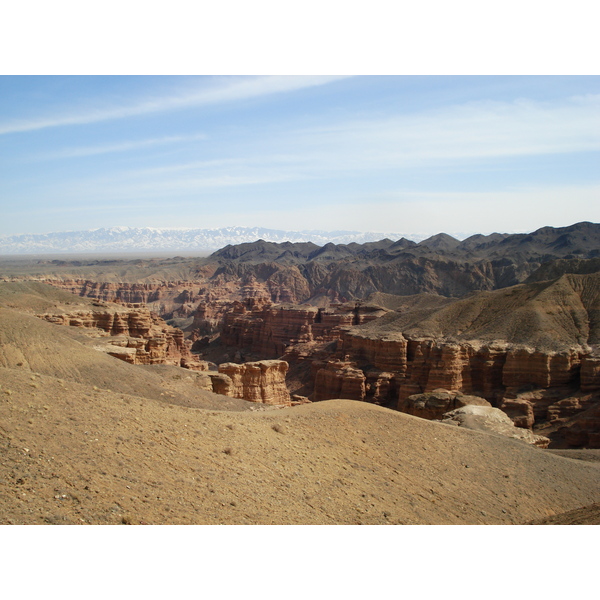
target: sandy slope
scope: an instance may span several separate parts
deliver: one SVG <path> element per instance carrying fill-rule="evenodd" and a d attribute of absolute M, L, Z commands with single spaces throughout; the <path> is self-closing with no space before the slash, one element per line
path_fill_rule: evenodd
<path fill-rule="evenodd" d="M 592 505 L 564 512 L 557 515 L 534 521 L 529 524 L 536 525 L 600 525 L 600 503 L 594 503 Z"/>
<path fill-rule="evenodd" d="M 364 403 L 339 400 L 262 413 L 207 411 L 112 392 L 15 369 L 0 369 L 0 438 L 2 461 L 0 468 L 0 513 L 3 523 L 274 523 L 278 524 L 523 523 L 600 501 L 600 467 L 596 464 L 557 456 L 512 440 L 434 423 Z"/>
<path fill-rule="evenodd" d="M 181 405 L 210 408 L 216 407 L 232 410 L 247 410 L 255 408 L 255 404 L 232 398 L 224 401 L 223 397 L 201 389 L 194 382 L 196 374 L 190 370 L 178 369 L 181 374 L 178 380 L 174 380 L 169 369 L 163 366 L 137 367 L 93 349 L 94 341 L 84 334 L 81 329 L 55 325 L 13 309 L 0 308 L 0 367 L 14 368 L 59 377 L 67 381 L 72 381 L 124 393 L 162 400 Z"/>

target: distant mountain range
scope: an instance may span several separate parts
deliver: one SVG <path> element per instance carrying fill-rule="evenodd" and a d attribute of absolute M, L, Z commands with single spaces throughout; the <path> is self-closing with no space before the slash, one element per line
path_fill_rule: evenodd
<path fill-rule="evenodd" d="M 397 240 L 403 237 L 407 237 L 417 242 L 426 239 L 426 235 L 399 233 L 378 233 L 374 232 L 306 230 L 300 231 L 289 231 L 269 229 L 257 227 L 229 227 L 217 229 L 174 229 L 114 227 L 83 231 L 59 232 L 43 234 L 26 234 L 11 236 L 0 236 L 0 255 L 118 252 L 185 251 L 213 251 L 227 246 L 263 240 L 269 242 L 312 242 L 319 246 L 329 243 L 341 244 L 374 242 L 386 238 Z"/>

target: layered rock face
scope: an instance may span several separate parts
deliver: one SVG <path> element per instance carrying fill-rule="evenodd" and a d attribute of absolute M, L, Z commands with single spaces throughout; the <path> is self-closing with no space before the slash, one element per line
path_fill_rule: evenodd
<path fill-rule="evenodd" d="M 336 399 L 365 400 L 366 394 L 366 378 L 364 374 L 361 370 L 354 367 L 349 362 L 339 361 L 332 361 L 325 364 L 320 368 L 318 363 L 314 366 L 318 368 L 315 379 L 315 385 L 314 400 L 318 401 L 330 399 Z"/>
<path fill-rule="evenodd" d="M 212 319 L 213 330 L 217 329 L 226 308 L 234 301 L 241 301 L 251 298 L 263 298 L 276 303 L 299 303 L 308 299 L 311 294 L 308 283 L 296 267 L 266 263 L 252 266 L 231 264 L 220 267 L 216 264 L 209 264 L 197 270 L 189 280 L 182 280 L 175 277 L 161 281 L 139 282 L 120 282 L 83 279 L 46 277 L 44 282 L 79 296 L 107 302 L 143 303 L 165 318 L 186 317 L 200 309 L 194 327 L 203 331 Z"/>
<path fill-rule="evenodd" d="M 198 284 L 191 281 L 168 281 L 152 283 L 141 283 L 92 281 L 83 279 L 66 279 L 64 280 L 47 280 L 46 283 L 74 294 L 81 297 L 95 299 L 105 302 L 145 304 L 153 310 L 163 316 L 173 316 L 173 312 L 180 316 L 184 316 L 192 312 L 198 300 Z"/>
<path fill-rule="evenodd" d="M 225 314 L 221 332 L 221 340 L 224 345 L 247 349 L 257 355 L 273 358 L 282 356 L 290 346 L 312 342 L 321 343 L 339 340 L 341 333 L 340 328 L 365 323 L 376 318 L 385 311 L 372 307 L 357 306 L 352 307 L 344 306 L 333 307 L 326 309 L 302 306 L 275 305 L 250 299 L 243 302 L 236 302 L 232 304 L 230 312 Z"/>
<path fill-rule="evenodd" d="M 167 364 L 181 366 L 200 371 L 209 369 L 207 363 L 200 361 L 190 351 L 191 343 L 184 339 L 183 331 L 168 325 L 160 317 L 150 312 L 144 304 L 131 303 L 126 305 L 104 305 L 92 310 L 79 310 L 72 312 L 60 312 L 40 314 L 40 318 L 55 324 L 79 327 L 92 331 L 107 343 L 98 347 L 113 356 L 132 364 Z"/>
<path fill-rule="evenodd" d="M 557 435 L 568 447 L 593 448 L 600 448 L 600 403 L 597 396 L 594 403 L 588 408 L 583 410 L 577 406 L 577 402 L 573 403 L 569 408 L 575 411 L 574 417 L 566 420 L 557 430 Z M 587 403 L 582 403 L 584 407 Z"/>
<path fill-rule="evenodd" d="M 600 390 L 600 357 L 586 356 L 582 357 L 580 374 L 581 386 L 581 390 L 585 392 L 596 391 Z"/>
<path fill-rule="evenodd" d="M 394 339 L 375 339 L 362 336 L 347 330 L 342 336 L 341 353 L 349 359 L 349 364 L 362 369 L 365 375 L 373 372 L 373 368 L 392 373 L 394 382 L 398 392 L 398 408 L 404 411 L 406 399 L 415 394 L 430 392 L 438 388 L 480 396 L 498 405 L 504 400 L 504 407 L 509 408 L 507 400 L 528 389 L 538 388 L 547 389 L 571 385 L 577 388 L 583 383 L 589 389 L 600 389 L 600 375 L 597 369 L 597 359 L 584 355 L 575 349 L 563 352 L 541 351 L 507 345 L 486 346 L 428 340 L 408 339 L 404 336 L 396 334 Z M 517 413 L 523 413 L 526 418 L 520 420 L 519 425 L 529 427 L 533 424 L 531 412 L 527 409 L 519 410 L 513 407 Z M 325 393 L 317 389 L 323 380 L 315 380 L 315 396 L 321 396 Z M 580 370 L 585 363 L 585 380 L 580 380 Z"/>
<path fill-rule="evenodd" d="M 263 360 L 265 361 L 249 362 L 241 364 L 231 363 L 224 363 L 218 366 L 219 375 L 210 374 L 213 381 L 213 389 L 216 393 L 255 402 L 271 405 L 278 405 L 291 406 L 291 398 L 286 386 L 285 377 L 289 366 L 287 362 L 280 360 Z"/>

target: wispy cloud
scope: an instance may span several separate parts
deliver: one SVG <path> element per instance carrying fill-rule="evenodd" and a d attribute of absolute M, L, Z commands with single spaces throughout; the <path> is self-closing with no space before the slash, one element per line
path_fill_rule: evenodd
<path fill-rule="evenodd" d="M 318 161 L 329 156 L 328 165 L 345 163 L 353 168 L 362 166 L 401 167 L 430 161 L 472 159 L 590 151 L 600 150 L 600 95 L 590 95 L 583 97 L 575 97 L 553 103 L 540 103 L 524 100 L 512 102 L 476 102 L 450 107 L 440 110 L 343 123 L 339 125 L 296 132 L 294 136 L 296 148 L 311 148 L 319 153 Z"/>
<path fill-rule="evenodd" d="M 441 110 L 346 122 L 320 128 L 277 130 L 276 134 L 249 135 L 221 148 L 222 156 L 215 155 L 214 159 L 191 161 L 123 172 L 111 181 L 132 181 L 142 178 L 145 184 L 154 180 L 159 185 L 190 188 L 196 183 L 200 188 L 230 186 L 232 181 L 258 180 L 262 182 L 369 176 L 387 170 L 398 174 L 415 168 L 477 170 L 483 164 L 488 171 L 497 159 L 600 150 L 600 96 L 586 96 L 549 104 L 534 103 L 530 101 L 470 103 Z"/>
<path fill-rule="evenodd" d="M 463 175 L 482 169 L 500 168 L 505 158 L 600 150 L 600 96 L 588 96 L 547 104 L 523 101 L 475 103 L 415 114 L 348 122 L 320 128 L 279 130 L 271 135 L 255 136 L 252 131 L 220 145 L 213 158 L 107 173 L 100 176 L 67 181 L 55 187 L 61 189 L 61 197 L 89 198 L 93 191 L 94 197 L 147 200 L 160 197 L 177 198 L 227 188 L 239 188 L 241 204 L 246 194 L 253 196 L 251 188 L 272 184 L 327 181 L 343 196 L 353 185 L 348 182 L 369 179 L 373 195 L 402 185 L 406 174 L 425 168 L 433 183 L 438 173 L 460 170 Z M 111 147 L 72 149 L 72 156 L 104 151 L 134 150 L 134 144 L 177 143 L 178 137 L 119 144 Z M 506 185 L 496 176 L 496 184 L 504 190 Z"/>
<path fill-rule="evenodd" d="M 46 128 L 87 124 L 175 110 L 195 106 L 204 106 L 266 96 L 279 93 L 291 92 L 307 88 L 328 84 L 341 78 L 334 76 L 266 76 L 268 77 L 226 78 L 220 79 L 218 84 L 197 91 L 168 96 L 161 96 L 143 100 L 132 104 L 96 109 L 82 109 L 77 113 L 64 114 L 10 122 L 0 124 L 0 135 L 38 130 Z"/>
<path fill-rule="evenodd" d="M 203 140 L 207 138 L 203 133 L 190 136 L 170 136 L 159 138 L 122 142 L 117 144 L 94 146 L 68 148 L 36 158 L 56 159 L 74 158 L 105 154 L 119 152 L 124 152 L 144 148 L 192 141 Z"/>

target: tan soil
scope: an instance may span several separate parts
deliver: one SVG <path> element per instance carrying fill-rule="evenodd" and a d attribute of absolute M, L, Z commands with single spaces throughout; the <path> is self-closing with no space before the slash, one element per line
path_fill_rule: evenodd
<path fill-rule="evenodd" d="M 570 511 L 553 516 L 531 522 L 532 525 L 600 525 L 600 504 L 596 503 L 595 504 Z"/>
<path fill-rule="evenodd" d="M 0 440 L 2 451 L 0 470 L 0 513 L 3 523 L 47 523 L 332 524 L 523 523 L 600 501 L 600 466 L 557 456 L 516 441 L 435 423 L 360 402 L 338 400 L 280 410 L 260 412 L 223 412 L 189 408 L 100 389 L 15 369 L 1 369 Z"/>

